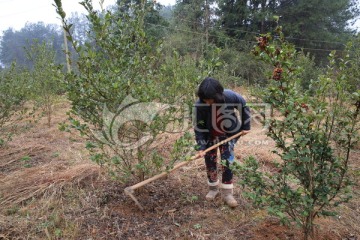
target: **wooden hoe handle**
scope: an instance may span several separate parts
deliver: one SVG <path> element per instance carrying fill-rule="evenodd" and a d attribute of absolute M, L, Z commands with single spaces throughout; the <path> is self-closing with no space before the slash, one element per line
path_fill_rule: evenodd
<path fill-rule="evenodd" d="M 190 158 L 189 160 L 182 162 L 181 162 L 176 165 L 171 169 L 167 171 L 165 171 L 150 178 L 136 184 L 132 186 L 130 186 L 124 189 L 125 194 L 131 197 L 139 208 L 143 211 L 143 208 L 137 200 L 133 194 L 135 189 L 137 189 L 145 185 L 158 179 L 166 176 L 170 173 L 181 167 L 186 165 L 192 161 L 197 159 L 201 157 L 199 153 Z M 243 136 L 243 132 L 240 132 L 210 147 L 206 149 L 203 153 L 206 153 L 231 140 L 241 136 L 242 134 Z"/>

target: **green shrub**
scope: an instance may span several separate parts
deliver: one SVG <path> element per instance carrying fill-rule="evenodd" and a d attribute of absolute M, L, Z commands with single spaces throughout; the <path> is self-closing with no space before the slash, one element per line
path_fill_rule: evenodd
<path fill-rule="evenodd" d="M 61 7 L 61 1 L 56 1 L 57 10 L 64 22 L 64 27 L 78 55 L 78 74 L 72 73 L 66 77 L 66 86 L 69 98 L 72 103 L 72 109 L 70 113 L 70 126 L 63 125 L 62 128 L 72 127 L 80 131 L 88 140 L 87 147 L 91 153 L 91 159 L 107 169 L 111 176 L 123 182 L 134 180 L 142 180 L 159 172 L 168 169 L 176 161 L 185 159 L 180 158 L 165 160 L 164 147 L 171 144 L 166 141 L 159 146 L 159 139 L 164 135 L 176 132 L 181 135 L 188 129 L 190 112 L 194 99 L 195 90 L 198 83 L 202 78 L 216 69 L 216 58 L 205 61 L 197 68 L 194 59 L 188 55 L 182 56 L 175 51 L 165 57 L 161 45 L 150 42 L 144 31 L 143 21 L 146 9 L 144 3 L 130 5 L 129 11 L 113 13 L 109 12 L 98 13 L 93 10 L 90 0 L 81 2 L 88 12 L 88 18 L 92 27 L 91 39 L 82 46 L 78 45 L 71 36 L 70 31 L 71 25 L 65 21 L 65 14 Z M 174 151 L 182 152 L 176 146 Z M 172 153 L 173 158 L 179 155 Z M 188 143 L 183 146 L 189 148 Z"/>
<path fill-rule="evenodd" d="M 14 62 L 9 69 L 5 69 L 0 72 L 0 145 L 4 144 L 6 139 L 4 139 L 7 134 L 4 128 L 3 130 L 4 125 L 10 121 L 12 116 L 20 111 L 25 101 L 26 93 L 26 71 L 23 71 L 17 68 Z"/>
<path fill-rule="evenodd" d="M 303 68 L 295 64 L 299 54 L 293 46 L 285 41 L 280 27 L 278 27 L 276 38 L 269 34 L 258 37 L 258 44 L 254 49 L 253 53 L 267 63 L 272 65 L 274 69 L 267 87 L 262 91 L 261 96 L 264 102 L 270 103 L 280 116 L 266 120 L 269 127 L 267 135 L 275 141 L 276 145 L 274 152 L 281 157 L 281 162 L 276 163 L 277 171 L 271 174 L 264 174 L 260 171 L 254 159 L 250 159 L 242 166 L 235 167 L 244 180 L 243 184 L 247 186 L 252 190 L 249 196 L 261 205 L 266 205 L 269 212 L 280 218 L 282 222 L 287 223 L 293 220 L 303 228 L 304 240 L 312 236 L 315 216 L 326 216 L 335 214 L 332 207 L 351 199 L 350 188 L 351 182 L 348 174 L 350 151 L 359 140 L 359 132 L 360 91 L 353 92 L 351 86 L 347 83 L 349 79 L 348 73 L 349 59 L 336 59 L 334 52 L 330 54 L 327 74 L 320 75 L 317 81 L 310 81 L 312 92 L 303 90 L 301 86 L 303 73 Z"/>
<path fill-rule="evenodd" d="M 32 63 L 33 67 L 30 72 L 29 87 L 29 94 L 28 98 L 34 101 L 37 108 L 41 108 L 45 114 L 47 118 L 47 123 L 50 128 L 51 122 L 53 111 L 53 107 L 60 94 L 64 93 L 64 88 L 63 83 L 64 75 L 62 72 L 63 65 L 56 64 L 56 51 L 50 46 L 44 42 L 42 43 L 35 41 L 27 50 L 27 52 L 29 59 Z"/>

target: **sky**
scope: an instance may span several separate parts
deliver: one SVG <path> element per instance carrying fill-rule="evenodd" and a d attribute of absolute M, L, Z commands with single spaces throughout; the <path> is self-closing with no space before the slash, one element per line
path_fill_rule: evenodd
<path fill-rule="evenodd" d="M 9 28 L 13 28 L 15 30 L 19 30 L 25 26 L 26 22 L 36 23 L 41 21 L 47 24 L 52 23 L 60 25 L 61 22 L 56 13 L 55 7 L 53 5 L 55 0 L 0 0 L 0 37 L 3 31 Z M 63 8 L 68 15 L 72 12 L 76 12 L 85 13 L 84 7 L 79 4 L 80 0 L 62 0 Z M 158 0 L 156 1 L 164 5 L 174 5 L 176 0 Z M 112 5 L 117 1 L 113 0 L 104 0 L 104 5 L 105 9 L 108 5 Z M 96 9 L 100 9 L 99 0 L 93 0 L 94 6 Z M 356 25 L 359 32 L 360 30 L 360 18 L 359 18 Z"/>
<path fill-rule="evenodd" d="M 26 22 L 36 23 L 41 21 L 47 24 L 51 23 L 60 25 L 62 23 L 58 17 L 54 4 L 54 0 L 0 0 L 0 37 L 3 31 L 12 28 L 15 30 L 19 30 L 25 26 Z M 85 10 L 83 6 L 78 3 L 82 0 L 62 0 L 63 10 L 70 16 L 70 12 L 76 12 L 85 13 Z M 164 5 L 174 5 L 176 0 L 158 0 L 156 1 Z M 104 9 L 109 5 L 115 4 L 116 0 L 104 0 Z M 99 0 L 93 0 L 94 7 L 97 9 L 100 9 Z"/>

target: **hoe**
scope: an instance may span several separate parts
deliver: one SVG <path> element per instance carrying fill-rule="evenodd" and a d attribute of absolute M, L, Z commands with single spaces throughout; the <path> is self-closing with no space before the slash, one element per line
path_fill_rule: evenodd
<path fill-rule="evenodd" d="M 175 165 L 172 169 L 163 172 L 150 178 L 136 184 L 132 186 L 130 186 L 124 189 L 125 194 L 129 196 L 141 210 L 145 210 L 144 209 L 134 195 L 134 190 L 135 190 L 141 187 L 158 179 L 166 176 L 177 169 L 181 167 L 186 165 L 192 161 L 197 159 L 201 157 L 199 154 L 197 154 L 193 156 L 188 160 Z M 208 152 L 229 141 L 235 138 L 239 137 L 244 134 L 241 132 L 239 133 L 234 135 L 204 150 L 204 153 Z"/>

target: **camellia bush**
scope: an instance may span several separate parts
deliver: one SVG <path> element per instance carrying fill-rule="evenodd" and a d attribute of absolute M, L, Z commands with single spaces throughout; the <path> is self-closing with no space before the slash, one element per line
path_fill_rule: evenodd
<path fill-rule="evenodd" d="M 71 23 L 67 22 L 60 0 L 55 0 L 56 9 L 63 21 L 64 28 L 77 54 L 77 69 L 66 77 L 66 89 L 73 108 L 68 114 L 71 124 L 64 124 L 61 128 L 66 129 L 76 128 L 88 139 L 86 146 L 91 151 L 91 159 L 108 170 L 111 176 L 122 182 L 127 182 L 133 180 L 142 180 L 159 172 L 169 168 L 175 161 L 184 159 L 165 159 L 168 157 L 180 155 L 173 151 L 167 156 L 163 148 L 169 145 L 168 136 L 175 133 L 178 137 L 183 135 L 183 140 L 177 141 L 175 149 L 178 153 L 183 151 L 181 145 L 188 149 L 191 136 L 183 133 L 190 127 L 190 113 L 194 98 L 196 87 L 200 80 L 216 68 L 216 57 L 205 61 L 201 68 L 196 68 L 196 62 L 191 57 L 181 56 L 175 52 L 168 56 L 163 55 L 161 43 L 150 42 L 145 33 L 143 20 L 148 6 L 143 0 L 139 4 L 119 5 L 115 12 L 107 11 L 94 11 L 90 0 L 80 2 L 86 10 L 91 29 L 85 43 L 81 46 L 71 35 Z"/>
<path fill-rule="evenodd" d="M 277 171 L 269 173 L 261 172 L 257 161 L 252 156 L 243 163 L 234 167 L 242 180 L 241 184 L 248 190 L 246 194 L 260 206 L 266 206 L 270 213 L 280 218 L 283 223 L 294 221 L 302 227 L 305 240 L 314 235 L 314 221 L 317 216 L 325 216 L 334 215 L 333 207 L 351 198 L 351 180 L 348 173 L 351 150 L 359 140 L 360 91 L 353 88 L 348 82 L 352 79 L 348 76 L 349 68 L 359 69 L 349 55 L 344 54 L 344 58 L 339 58 L 334 51 L 329 55 L 329 64 L 326 74 L 322 75 L 309 86 L 309 90 L 305 91 L 301 85 L 305 82 L 298 76 L 304 76 L 302 68 L 294 64 L 299 53 L 294 46 L 285 41 L 280 27 L 278 27 L 274 36 L 269 33 L 258 38 L 258 45 L 251 51 L 263 61 L 273 66 L 273 72 L 269 74 L 269 81 L 267 87 L 263 90 L 261 95 L 264 102 L 271 104 L 274 109 L 274 117 L 267 119 L 268 129 L 267 135 L 275 141 L 276 145 L 275 153 L 280 156 L 281 161 L 274 161 Z"/>
<path fill-rule="evenodd" d="M 26 94 L 25 89 L 27 72 L 16 67 L 16 63 L 13 63 L 10 68 L 0 71 L 0 146 L 3 145 L 8 137 L 9 132 L 4 129 L 5 125 L 11 124 L 10 120 L 15 115 L 13 114 L 21 113 L 22 108 L 26 98 Z"/>
<path fill-rule="evenodd" d="M 56 51 L 52 48 L 53 47 L 45 42 L 41 43 L 35 40 L 32 45 L 27 49 L 28 58 L 33 65 L 33 67 L 30 72 L 29 81 L 28 79 L 30 90 L 27 97 L 35 102 L 35 108 L 40 108 L 46 116 L 47 120 L 47 124 L 50 128 L 53 111 L 53 107 L 60 95 L 64 91 L 63 81 L 64 75 L 62 71 L 63 66 L 59 64 L 56 64 Z"/>

